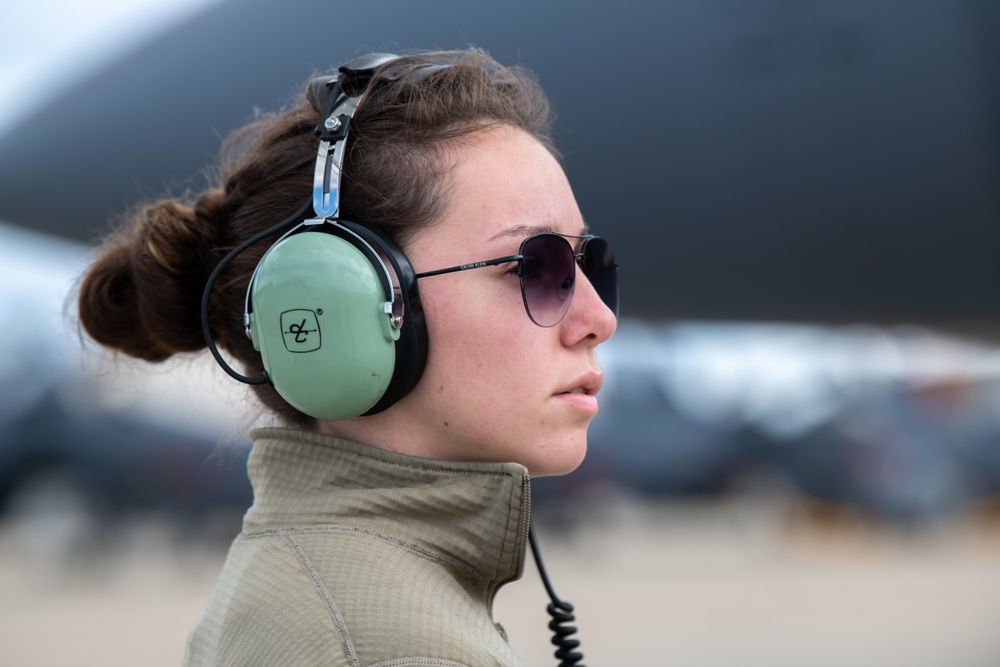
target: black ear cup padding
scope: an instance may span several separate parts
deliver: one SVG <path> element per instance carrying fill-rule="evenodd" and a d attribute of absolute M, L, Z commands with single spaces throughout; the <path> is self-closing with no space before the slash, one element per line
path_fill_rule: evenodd
<path fill-rule="evenodd" d="M 393 240 L 379 230 L 346 220 L 338 220 L 339 224 L 355 233 L 376 249 L 391 266 L 398 279 L 404 309 L 399 339 L 396 343 L 396 364 L 392 379 L 384 395 L 366 414 L 381 412 L 395 403 L 408 393 L 418 382 L 426 365 L 428 346 L 428 336 L 414 270 L 403 252 Z"/>

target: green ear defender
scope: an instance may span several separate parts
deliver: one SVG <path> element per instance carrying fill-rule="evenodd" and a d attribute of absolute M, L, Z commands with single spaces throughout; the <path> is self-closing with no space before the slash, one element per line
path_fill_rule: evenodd
<path fill-rule="evenodd" d="M 269 379 L 280 395 L 297 410 L 321 419 L 340 419 L 367 413 L 384 395 L 393 376 L 396 355 L 395 344 L 401 333 L 391 321 L 392 301 L 386 301 L 385 275 L 379 276 L 369 256 L 341 237 L 324 233 L 300 233 L 279 241 L 262 257 L 251 291 L 250 329 L 254 346 L 260 353 Z"/>
<path fill-rule="evenodd" d="M 249 384 L 270 384 L 290 405 L 313 418 L 333 420 L 381 412 L 407 394 L 419 380 L 426 360 L 427 337 L 413 269 L 399 246 L 375 228 L 339 218 L 339 190 L 345 143 L 355 109 L 372 82 L 379 67 L 398 59 L 390 54 L 372 54 L 340 67 L 338 76 L 316 79 L 309 85 L 308 98 L 322 110 L 312 201 L 315 218 L 304 219 L 309 206 L 241 243 L 221 261 L 205 285 L 201 311 L 203 332 L 211 353 L 230 376 Z M 280 232 L 284 233 L 266 252 L 255 269 L 247 289 L 244 312 L 244 327 L 263 363 L 265 377 L 247 377 L 233 370 L 219 354 L 208 324 L 209 297 L 215 281 L 229 262 L 251 245 Z M 417 65 L 417 71 L 435 72 L 441 65 Z M 380 77 L 390 83 L 399 77 L 390 73 Z"/>

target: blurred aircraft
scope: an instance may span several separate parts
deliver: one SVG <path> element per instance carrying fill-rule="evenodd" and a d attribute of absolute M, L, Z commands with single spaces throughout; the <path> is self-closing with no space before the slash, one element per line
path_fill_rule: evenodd
<path fill-rule="evenodd" d="M 972 500 L 1000 493 L 1000 351 L 920 329 L 691 322 L 660 325 L 626 317 L 615 337 L 598 350 L 605 377 L 600 413 L 591 427 L 589 457 L 575 475 L 535 483 L 538 507 L 572 503 L 602 487 L 653 497 L 684 497 L 725 492 L 764 469 L 779 476 L 798 492 L 831 504 L 853 506 L 898 520 L 919 521 L 946 514 Z M 242 402 L 226 393 L 243 389 L 225 378 L 206 355 L 156 369 L 102 354 L 77 331 L 73 305 L 74 286 L 92 251 L 86 245 L 0 224 L 0 347 L 0 367 L 0 514 L 66 516 L 88 513 L 89 520 L 70 523 L 92 540 L 101 534 L 87 526 L 137 514 L 167 516 L 194 527 L 224 511 L 230 513 L 229 535 L 238 529 L 238 516 L 252 500 L 244 465 L 249 448 L 237 425 Z"/>
<path fill-rule="evenodd" d="M 216 524 L 217 516 L 229 517 L 224 529 L 233 535 L 252 496 L 244 467 L 249 448 L 232 436 L 223 408 L 206 394 L 198 398 L 203 406 L 216 405 L 214 414 L 187 409 L 175 393 L 161 391 L 149 375 L 128 391 L 128 361 L 114 367 L 126 372 L 112 375 L 83 345 L 73 311 L 73 287 L 90 254 L 85 245 L 0 224 L 0 365 L 0 507 L 0 516 L 48 520 L 72 532 L 63 539 L 100 539 L 101 531 L 93 529 L 121 518 L 146 515 L 170 518 L 186 527 Z M 177 367 L 161 373 L 161 378 L 178 385 L 191 381 L 190 368 Z M 63 533 L 53 529 L 47 539 Z M 197 381 L 187 389 L 198 392 Z"/>

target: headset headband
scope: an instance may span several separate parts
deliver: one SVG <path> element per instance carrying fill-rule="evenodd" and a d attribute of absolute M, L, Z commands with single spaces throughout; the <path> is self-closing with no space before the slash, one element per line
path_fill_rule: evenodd
<path fill-rule="evenodd" d="M 354 113 L 361 98 L 379 67 L 399 57 L 392 54 L 370 54 L 356 59 L 340 67 L 338 76 L 315 78 L 309 85 L 309 97 L 322 103 L 321 123 L 315 129 L 319 142 L 313 182 L 313 206 L 316 217 L 321 219 L 334 218 L 339 215 L 339 192 L 346 140 Z"/>

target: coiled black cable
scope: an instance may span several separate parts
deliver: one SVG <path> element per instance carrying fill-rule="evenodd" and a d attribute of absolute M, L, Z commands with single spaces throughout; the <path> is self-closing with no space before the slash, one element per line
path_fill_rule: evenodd
<path fill-rule="evenodd" d="M 586 667 L 578 663 L 583 659 L 583 654 L 577 650 L 580 645 L 580 641 L 570 637 L 578 631 L 575 626 L 567 624 L 576 622 L 573 613 L 573 604 L 562 600 L 556 595 L 548 577 L 542 561 L 532 525 L 529 525 L 529 540 L 535 562 L 542 581 L 551 600 L 547 610 L 552 619 L 547 626 L 554 632 L 550 642 L 558 648 L 553 655 L 559 660 L 558 667 Z"/>

